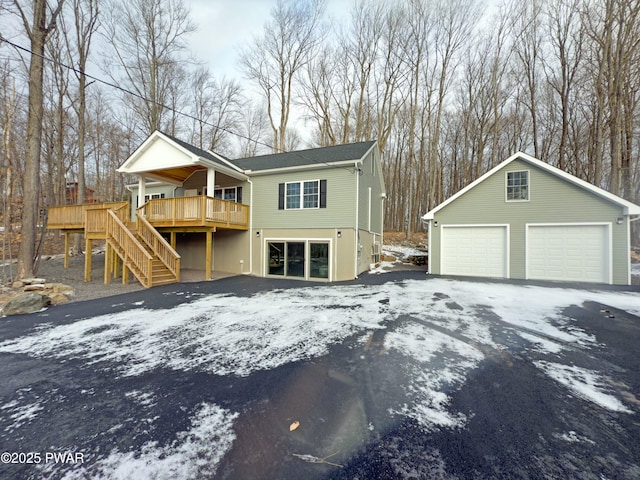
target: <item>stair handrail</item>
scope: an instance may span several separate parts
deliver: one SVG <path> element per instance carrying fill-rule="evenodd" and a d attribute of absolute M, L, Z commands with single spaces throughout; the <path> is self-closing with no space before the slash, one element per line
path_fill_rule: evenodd
<path fill-rule="evenodd" d="M 159 259 L 172 273 L 175 277 L 178 283 L 180 280 L 180 267 L 181 257 L 174 249 L 151 224 L 143 215 L 137 215 L 137 223 L 138 233 Z"/>
<path fill-rule="evenodd" d="M 132 263 L 137 269 L 130 269 L 143 286 L 148 287 L 152 287 L 152 264 L 153 258 L 136 238 L 133 234 L 124 224 L 113 210 L 108 210 L 106 230 L 107 241 L 112 240 L 123 252 L 125 265 Z"/>

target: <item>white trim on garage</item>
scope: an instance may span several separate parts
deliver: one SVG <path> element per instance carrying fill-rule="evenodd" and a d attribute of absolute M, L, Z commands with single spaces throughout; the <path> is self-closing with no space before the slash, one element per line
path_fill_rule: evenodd
<path fill-rule="evenodd" d="M 473 276 L 499 278 L 510 278 L 510 224 L 449 224 L 441 226 L 440 239 L 440 274 L 445 275 L 449 274 L 456 275 Z M 487 250 L 477 243 L 473 236 L 477 233 L 490 233 L 493 240 L 500 239 L 501 246 L 494 242 L 493 247 L 499 247 L 501 252 L 497 255 L 487 255 Z M 453 252 L 447 251 L 454 244 L 446 238 L 448 232 L 462 233 L 465 229 L 468 236 L 468 244 L 461 247 L 467 250 L 463 252 L 457 251 Z M 489 264 L 493 265 L 498 257 L 501 257 L 501 273 L 497 274 L 489 269 Z M 473 261 L 477 260 L 481 263 L 474 266 L 469 263 L 465 264 L 465 259 L 461 258 L 460 254 L 465 254 Z M 447 258 L 450 253 L 454 253 L 456 258 Z M 485 264 L 481 265 L 483 260 Z"/>
<path fill-rule="evenodd" d="M 613 252 L 612 247 L 613 243 L 612 224 L 609 222 L 583 222 L 579 223 L 525 223 L 525 279 L 549 280 L 570 281 L 584 281 L 598 283 L 606 283 L 611 284 L 613 279 Z M 571 271 L 567 268 L 568 264 L 563 264 L 562 269 L 565 275 L 559 274 L 543 275 L 532 273 L 531 260 L 531 243 L 531 230 L 537 227 L 547 227 L 567 230 L 573 227 L 577 228 L 582 227 L 605 227 L 605 239 L 606 245 L 602 245 L 600 249 L 601 253 L 600 258 L 602 276 L 598 279 L 591 277 L 585 276 L 585 272 L 572 276 Z M 584 232 L 576 231 L 576 239 L 584 240 Z M 569 261 L 565 250 L 562 251 L 563 262 Z M 581 261 L 581 268 L 584 269 L 585 262 Z M 584 255 L 591 255 L 585 252 L 580 260 L 584 260 Z M 549 254 L 548 245 L 544 252 Z"/>

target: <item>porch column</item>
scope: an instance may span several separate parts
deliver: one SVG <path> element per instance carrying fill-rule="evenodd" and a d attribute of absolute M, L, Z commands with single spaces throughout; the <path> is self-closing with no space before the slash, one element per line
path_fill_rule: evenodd
<path fill-rule="evenodd" d="M 140 176 L 139 178 L 138 191 L 138 204 L 136 209 L 142 206 L 145 202 L 145 193 L 146 181 L 144 176 Z"/>
<path fill-rule="evenodd" d="M 215 183 L 215 170 L 212 168 L 208 168 L 207 173 L 207 196 L 212 197 L 214 197 Z"/>

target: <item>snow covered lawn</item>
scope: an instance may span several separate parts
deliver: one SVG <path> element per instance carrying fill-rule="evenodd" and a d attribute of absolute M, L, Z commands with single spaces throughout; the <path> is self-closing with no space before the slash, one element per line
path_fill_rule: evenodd
<path fill-rule="evenodd" d="M 143 303 L 118 314 L 102 315 L 57 325 L 53 309 L 48 321 L 18 337 L 0 342 L 0 353 L 21 355 L 58 364 L 79 362 L 99 375 L 130 383 L 153 372 L 170 371 L 241 379 L 299 361 L 309 361 L 331 354 L 332 348 L 341 344 L 360 352 L 374 333 L 383 334 L 383 354 L 401 361 L 402 370 L 397 387 L 403 400 L 387 399 L 388 416 L 410 419 L 426 432 L 465 428 L 470 414 L 451 408 L 451 397 L 487 358 L 521 345 L 538 371 L 566 389 L 566 395 L 573 395 L 611 412 L 629 415 L 639 408 L 618 393 L 606 373 L 591 364 L 575 365 L 575 352 L 604 347 L 579 322 L 564 313 L 566 307 L 592 301 L 640 316 L 640 299 L 637 293 L 431 279 L 390 282 L 377 285 L 333 285 L 269 290 L 246 297 L 225 293 L 205 295 L 167 310 L 146 309 Z M 174 478 L 178 471 L 183 479 L 214 475 L 220 460 L 234 447 L 235 426 L 244 412 L 203 400 L 189 411 L 190 424 L 170 441 L 147 441 L 138 449 L 105 448 L 88 465 L 38 465 L 42 473 L 64 472 L 66 478 Z M 22 388 L 10 396 L 0 397 L 0 437 L 22 435 L 23 427 L 37 423 L 50 402 L 63 401 L 52 394 L 39 395 Z M 132 390 L 126 393 L 126 400 L 137 404 L 143 412 L 152 408 L 161 392 Z M 163 418 L 139 418 L 137 422 L 158 426 Z M 106 439 L 106 446 L 119 435 L 117 427 Z M 86 448 L 81 437 L 73 449 Z M 78 395 L 96 395 L 85 392 L 79 384 Z M 370 419 L 369 430 L 378 428 Z M 69 444 L 55 447 L 70 449 Z"/>

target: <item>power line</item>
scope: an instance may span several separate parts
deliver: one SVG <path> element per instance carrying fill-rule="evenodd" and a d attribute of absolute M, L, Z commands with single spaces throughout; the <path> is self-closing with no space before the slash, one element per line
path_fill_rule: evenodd
<path fill-rule="evenodd" d="M 145 102 L 154 104 L 177 114 L 237 137 L 244 139 L 259 145 L 264 146 L 272 150 L 275 150 L 273 146 L 258 140 L 256 140 L 223 127 L 210 123 L 195 116 L 181 111 L 169 106 L 148 98 L 121 86 L 86 73 L 81 70 L 62 62 L 34 52 L 30 49 L 17 44 L 7 39 L 0 33 L 0 43 L 4 42 L 19 50 L 41 58 L 46 61 L 60 66 L 92 80 L 142 100 Z M 295 154 L 299 157 L 317 165 L 323 165 L 335 167 L 328 162 L 324 161 L 317 161 L 306 157 L 299 151 L 289 152 Z M 339 167 L 350 171 L 352 169 L 345 167 Z M 279 152 L 283 154 L 288 152 Z"/>
<path fill-rule="evenodd" d="M 148 103 L 152 103 L 163 108 L 185 117 L 216 129 L 269 148 L 273 150 L 273 146 L 251 138 L 215 124 L 210 123 L 195 116 L 181 111 L 169 106 L 148 98 L 142 95 L 125 88 L 121 86 L 89 74 L 79 69 L 59 61 L 34 52 L 28 48 L 19 45 L 7 39 L 0 34 L 0 42 L 4 42 L 12 46 L 17 49 L 39 57 L 46 61 L 56 64 L 94 81 L 140 99 Z"/>

